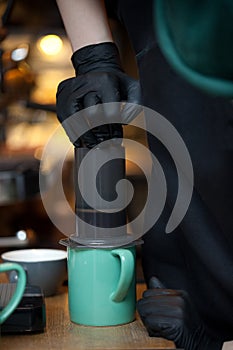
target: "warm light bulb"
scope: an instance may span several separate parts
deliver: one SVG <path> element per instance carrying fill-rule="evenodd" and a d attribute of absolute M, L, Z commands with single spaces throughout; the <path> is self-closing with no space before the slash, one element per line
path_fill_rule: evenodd
<path fill-rule="evenodd" d="M 38 45 L 40 50 L 45 54 L 51 56 L 57 55 L 61 50 L 63 45 L 63 43 L 60 37 L 56 35 L 52 34 L 44 36 L 40 39 Z"/>

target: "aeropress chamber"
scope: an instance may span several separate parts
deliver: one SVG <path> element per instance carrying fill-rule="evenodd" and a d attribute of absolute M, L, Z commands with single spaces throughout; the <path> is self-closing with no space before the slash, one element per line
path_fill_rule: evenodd
<path fill-rule="evenodd" d="M 126 209 L 128 201 L 128 197 L 127 184 L 125 178 L 126 171 L 125 160 L 125 148 L 118 142 L 111 141 L 102 146 L 101 145 L 91 149 L 87 148 L 75 148 L 74 175 L 75 197 L 76 233 L 70 236 L 70 242 L 86 246 L 95 247 L 113 247 L 126 245 L 132 242 L 133 238 L 131 234 L 127 234 L 127 216 Z"/>

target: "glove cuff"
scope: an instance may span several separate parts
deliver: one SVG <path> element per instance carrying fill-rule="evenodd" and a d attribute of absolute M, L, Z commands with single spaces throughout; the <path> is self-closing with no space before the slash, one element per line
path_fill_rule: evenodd
<path fill-rule="evenodd" d="M 74 52 L 71 58 L 72 63 L 76 73 L 76 75 L 83 74 L 87 73 L 91 71 L 104 71 L 108 72 L 118 70 L 122 71 L 121 67 L 119 51 L 115 43 L 111 42 L 105 42 L 103 43 L 95 44 L 86 46 Z"/>

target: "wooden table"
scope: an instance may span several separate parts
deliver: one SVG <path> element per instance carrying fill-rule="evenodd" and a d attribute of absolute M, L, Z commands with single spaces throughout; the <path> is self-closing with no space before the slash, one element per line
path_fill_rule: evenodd
<path fill-rule="evenodd" d="M 146 330 L 137 314 L 134 322 L 124 325 L 112 327 L 96 327 L 82 326 L 72 323 L 69 318 L 67 289 L 65 287 L 58 295 L 51 297 L 45 298 L 46 310 L 46 328 L 44 333 L 23 335 L 2 335 L 0 339 L 0 350 L 82 350 L 103 349 L 115 350 L 119 349 L 123 350 L 132 349 L 175 349 L 174 343 L 161 338 L 149 337 Z M 139 299 L 142 293 L 145 288 L 145 284 L 137 284 L 137 295 Z"/>

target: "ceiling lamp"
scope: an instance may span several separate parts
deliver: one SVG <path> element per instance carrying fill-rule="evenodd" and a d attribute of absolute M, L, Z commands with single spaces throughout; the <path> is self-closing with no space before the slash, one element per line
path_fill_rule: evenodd
<path fill-rule="evenodd" d="M 44 36 L 38 40 L 38 44 L 37 45 L 40 51 L 44 54 L 48 56 L 54 56 L 60 53 L 62 49 L 63 45 L 63 43 L 61 39 L 58 35 L 50 34 L 45 36 Z"/>

